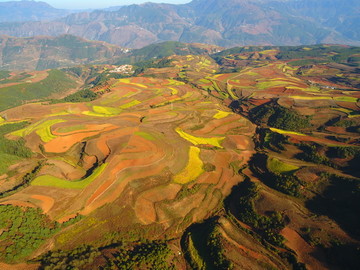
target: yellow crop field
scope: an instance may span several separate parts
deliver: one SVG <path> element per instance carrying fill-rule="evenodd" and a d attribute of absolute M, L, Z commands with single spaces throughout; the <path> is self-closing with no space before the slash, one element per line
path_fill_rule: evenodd
<path fill-rule="evenodd" d="M 334 100 L 342 102 L 355 102 L 355 104 L 358 100 L 358 98 L 346 96 L 342 96 L 340 97 L 335 97 Z"/>
<path fill-rule="evenodd" d="M 221 142 L 226 138 L 224 137 L 214 137 L 208 138 L 200 137 L 196 137 L 186 133 L 180 128 L 178 126 L 175 131 L 183 138 L 188 141 L 195 145 L 205 144 L 212 145 L 216 147 L 223 148 L 221 145 Z"/>
<path fill-rule="evenodd" d="M 117 82 L 122 83 L 130 84 L 143 88 L 147 88 L 147 86 L 139 83 L 134 83 L 130 80 L 132 79 L 119 79 L 119 81 Z"/>
<path fill-rule="evenodd" d="M 110 115 L 97 113 L 92 111 L 83 111 L 82 114 L 85 115 L 99 117 L 111 117 L 115 115 Z"/>
<path fill-rule="evenodd" d="M 6 121 L 4 118 L 2 122 L 0 119 L 0 126 L 6 125 L 9 124 L 13 124 L 17 123 L 26 122 L 26 120 L 12 121 Z"/>
<path fill-rule="evenodd" d="M 25 128 L 11 133 L 11 134 L 16 136 L 23 137 L 30 134 L 30 133 L 35 132 L 38 134 L 43 142 L 48 142 L 57 137 L 51 133 L 51 126 L 58 123 L 66 122 L 65 120 L 59 119 L 54 119 L 52 120 L 47 120 L 43 122 L 39 122 L 31 125 Z"/>
<path fill-rule="evenodd" d="M 171 94 L 173 95 L 177 95 L 178 94 L 178 90 L 176 88 L 170 87 L 168 88 L 171 90 Z"/>
<path fill-rule="evenodd" d="M 168 85 L 172 85 L 176 86 L 185 85 L 185 83 L 183 82 L 171 79 L 169 79 L 168 82 L 167 86 Z"/>
<path fill-rule="evenodd" d="M 122 105 L 119 107 L 122 109 L 126 109 L 132 107 L 141 103 L 141 102 L 137 100 L 134 100 L 130 102 Z"/>
<path fill-rule="evenodd" d="M 300 133 L 291 131 L 287 131 L 275 128 L 270 128 L 271 131 L 281 134 L 291 134 L 295 135 L 306 136 L 305 134 Z"/>
<path fill-rule="evenodd" d="M 121 110 L 116 108 L 110 107 L 97 106 L 93 106 L 93 111 L 100 114 L 111 115 L 118 115 L 121 111 Z"/>
<path fill-rule="evenodd" d="M 38 177 L 34 180 L 31 183 L 32 186 L 48 186 L 61 188 L 70 189 L 82 189 L 89 185 L 92 182 L 104 171 L 107 165 L 106 163 L 102 164 L 102 165 L 95 169 L 93 173 L 88 177 L 82 180 L 72 181 L 70 181 L 62 179 L 49 175 L 43 175 Z"/>
<path fill-rule="evenodd" d="M 199 156 L 200 152 L 200 149 L 196 147 L 192 146 L 191 145 L 189 152 L 189 160 L 187 165 L 179 174 L 175 175 L 174 180 L 175 183 L 182 184 L 186 184 L 195 180 L 204 172 L 203 167 L 203 163 Z"/>
<path fill-rule="evenodd" d="M 212 117 L 216 119 L 221 119 L 227 117 L 228 115 L 232 114 L 232 112 L 228 112 L 219 110 L 217 110 L 218 112 Z"/>
<path fill-rule="evenodd" d="M 328 100 L 333 98 L 330 96 L 289 96 L 289 98 L 291 98 L 301 100 Z"/>

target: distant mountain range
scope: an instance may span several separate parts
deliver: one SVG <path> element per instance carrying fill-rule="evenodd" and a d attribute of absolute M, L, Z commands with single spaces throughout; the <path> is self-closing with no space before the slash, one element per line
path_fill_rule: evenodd
<path fill-rule="evenodd" d="M 328 43 L 342 43 L 356 45 L 360 45 L 360 2 L 356 0 L 316 0 L 227 0 L 194 0 L 190 3 L 180 5 L 147 3 L 139 5 L 122 6 L 113 10 L 101 10 L 71 14 L 63 18 L 48 22 L 32 22 L 0 23 L 0 34 L 21 37 L 26 37 L 40 35 L 57 36 L 63 34 L 70 34 L 93 40 L 100 40 L 126 47 L 139 48 L 152 43 L 170 40 L 190 43 L 195 42 L 213 44 L 226 47 L 242 45 L 290 45 Z M 33 2 L 25 2 L 35 6 L 27 9 L 29 14 L 39 6 L 49 6 L 43 3 Z M 20 10 L 14 18 L 21 22 L 30 17 L 26 12 L 23 18 L 19 18 L 21 14 Z"/>
<path fill-rule="evenodd" d="M 28 38 L 23 38 L 4 36 L 0 36 L 0 70 L 40 70 L 65 67 L 69 67 L 87 64 L 132 64 L 138 62 L 158 59 L 172 55 L 207 55 L 216 53 L 222 51 L 224 48 L 213 45 L 195 44 L 187 44 L 174 41 L 170 41 L 148 45 L 140 49 L 128 49 L 115 45 L 100 41 L 91 41 L 78 37 L 70 35 L 62 35 L 58 37 L 48 37 L 40 36 Z"/>
<path fill-rule="evenodd" d="M 108 44 L 104 42 L 96 41 L 88 41 L 81 38 L 69 35 L 64 35 L 57 37 L 42 37 L 20 38 L 5 36 L 0 36 L 0 70 L 41 70 L 51 68 L 66 67 L 83 64 L 94 64 L 115 61 L 115 59 L 128 51 L 128 50 L 115 45 Z"/>
<path fill-rule="evenodd" d="M 43 21 L 59 19 L 68 15 L 74 11 L 62 9 L 57 9 L 44 2 L 26 1 L 11 1 L 9 2 L 0 2 L 0 22 L 15 22 L 38 21 Z"/>

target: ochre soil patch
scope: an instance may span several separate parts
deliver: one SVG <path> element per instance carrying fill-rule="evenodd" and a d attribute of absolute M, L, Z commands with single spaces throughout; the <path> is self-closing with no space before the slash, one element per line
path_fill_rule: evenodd
<path fill-rule="evenodd" d="M 322 263 L 317 260 L 312 256 L 308 255 L 314 253 L 315 249 L 308 244 L 297 232 L 288 227 L 286 227 L 281 231 L 281 235 L 283 235 L 286 239 L 285 245 L 295 251 L 298 257 L 299 261 L 305 263 L 307 268 L 308 269 L 310 270 L 315 269 L 313 270 L 322 269 L 328 269 L 328 267 L 324 266 Z"/>
<path fill-rule="evenodd" d="M 51 197 L 43 195 L 32 195 L 31 198 L 41 201 L 41 208 L 42 208 L 44 213 L 48 213 L 51 208 L 53 207 L 55 200 Z"/>
<path fill-rule="evenodd" d="M 46 152 L 57 153 L 61 153 L 65 152 L 70 149 L 73 145 L 79 142 L 88 137 L 94 136 L 99 134 L 102 131 L 94 131 L 92 132 L 77 133 L 71 135 L 58 137 L 45 144 L 44 147 Z M 114 129 L 118 127 L 111 125 L 107 126 L 109 127 L 103 129 L 102 132 L 108 131 Z"/>
<path fill-rule="evenodd" d="M 35 270 L 39 269 L 40 265 L 41 264 L 25 264 L 27 263 L 13 265 L 2 263 L 0 263 L 0 269 L 7 270 Z"/>
<path fill-rule="evenodd" d="M 5 205 L 11 205 L 23 207 L 29 207 L 33 208 L 37 207 L 33 204 L 32 203 L 19 200 L 5 200 L 7 201 L 0 202 L 0 204 Z"/>

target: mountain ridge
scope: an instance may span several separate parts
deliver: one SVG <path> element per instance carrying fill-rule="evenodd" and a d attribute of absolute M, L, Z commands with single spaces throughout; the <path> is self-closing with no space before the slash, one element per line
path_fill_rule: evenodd
<path fill-rule="evenodd" d="M 190 43 L 194 42 L 212 44 L 225 47 L 232 47 L 242 45 L 298 45 L 324 43 L 342 43 L 352 45 L 360 45 L 360 37 L 358 15 L 359 4 L 355 1 L 349 1 L 345 2 L 337 0 L 328 1 L 324 0 L 317 1 L 315 5 L 312 1 L 249 1 L 235 0 L 227 1 L 226 5 L 217 0 L 206 1 L 202 0 L 197 0 L 189 3 L 180 5 L 147 3 L 136 5 L 123 6 L 114 11 L 99 10 L 68 15 L 64 18 L 50 22 L 4 23 L 0 23 L 0 34 L 23 37 L 27 36 L 44 35 L 56 36 L 65 33 L 79 36 L 87 39 L 104 41 L 126 47 L 135 48 L 140 48 L 149 44 L 169 40 Z"/>

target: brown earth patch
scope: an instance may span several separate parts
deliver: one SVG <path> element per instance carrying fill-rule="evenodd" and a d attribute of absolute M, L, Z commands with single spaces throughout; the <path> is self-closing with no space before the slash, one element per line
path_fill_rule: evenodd
<path fill-rule="evenodd" d="M 326 267 L 320 262 L 312 256 L 309 254 L 313 254 L 316 250 L 308 244 L 295 230 L 288 228 L 290 227 L 286 227 L 281 231 L 281 235 L 283 235 L 286 239 L 285 245 L 295 251 L 298 257 L 300 262 L 302 262 L 306 264 L 307 269 L 311 270 L 312 269 L 329 269 Z"/>
<path fill-rule="evenodd" d="M 51 208 L 53 207 L 55 200 L 51 197 L 43 195 L 32 195 L 31 198 L 33 198 L 41 202 L 41 208 L 42 208 L 44 213 L 48 213 Z"/>

